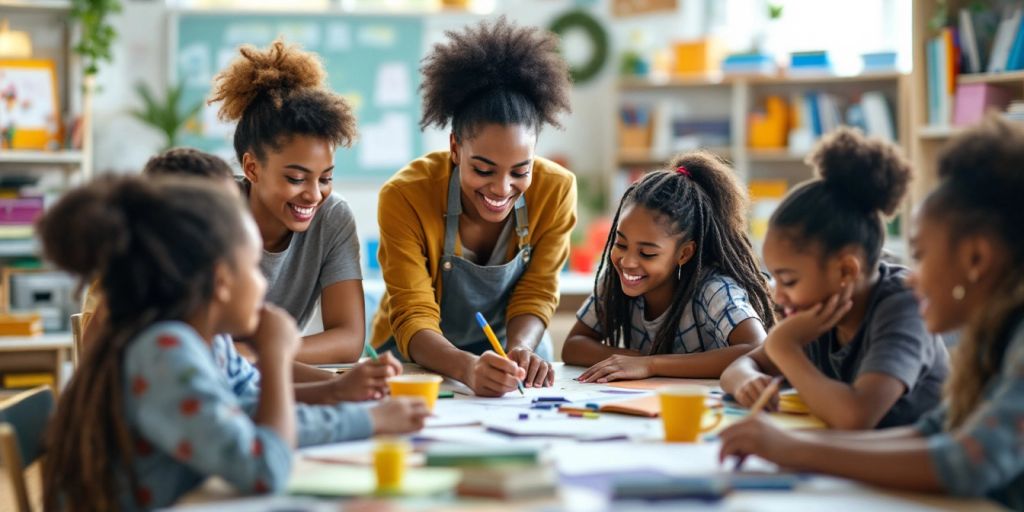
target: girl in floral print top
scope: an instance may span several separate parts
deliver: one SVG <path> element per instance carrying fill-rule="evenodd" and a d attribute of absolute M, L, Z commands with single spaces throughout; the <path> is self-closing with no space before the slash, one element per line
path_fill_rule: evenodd
<path fill-rule="evenodd" d="M 796 470 L 819 471 L 900 489 L 989 497 L 1015 510 L 1024 510 L 1024 239 L 1021 235 L 1024 213 L 1019 205 L 1024 189 L 1024 128 L 994 116 L 953 140 L 939 162 L 940 185 L 926 198 L 917 218 L 912 245 L 917 267 L 909 282 L 920 299 L 922 316 L 932 333 L 964 328 L 943 404 L 915 425 L 870 432 L 799 433 L 782 431 L 758 414 L 722 432 L 721 457 L 757 455 Z"/>
<path fill-rule="evenodd" d="M 280 491 L 287 482 L 302 415 L 297 415 L 291 387 L 292 362 L 300 337 L 294 321 L 282 310 L 262 305 L 267 284 L 259 268 L 261 242 L 256 226 L 237 198 L 206 182 L 177 179 L 104 178 L 66 194 L 42 219 L 38 228 L 46 256 L 63 269 L 88 280 L 100 275 L 100 287 L 107 299 L 108 318 L 60 400 L 47 437 L 44 477 L 46 509 L 146 510 L 170 505 L 209 476 L 221 476 L 244 494 Z M 260 388 L 253 416 L 214 359 L 215 334 L 250 335 L 261 358 Z M 424 404 L 391 400 L 345 423 L 350 432 L 408 431 L 416 428 L 426 413 Z"/>

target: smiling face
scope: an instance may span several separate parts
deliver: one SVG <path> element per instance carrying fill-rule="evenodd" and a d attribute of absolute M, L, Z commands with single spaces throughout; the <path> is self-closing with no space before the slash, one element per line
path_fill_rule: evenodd
<path fill-rule="evenodd" d="M 472 138 L 465 138 L 458 144 L 452 135 L 450 144 L 453 164 L 459 166 L 461 195 L 464 210 L 470 216 L 490 223 L 500 223 L 506 220 L 516 201 L 531 185 L 536 133 L 525 125 L 511 125 L 489 124 L 478 128 Z"/>
<path fill-rule="evenodd" d="M 763 256 L 767 268 L 774 278 L 774 300 L 783 311 L 785 316 L 807 309 L 826 300 L 840 291 L 844 276 L 842 268 L 842 260 L 846 255 L 839 253 L 822 258 L 819 247 L 799 247 L 793 237 L 789 236 L 781 228 L 770 228 L 767 233 L 763 247 Z"/>
<path fill-rule="evenodd" d="M 692 241 L 682 243 L 683 235 L 670 233 L 666 220 L 655 212 L 645 207 L 630 203 L 622 209 L 614 236 L 615 240 L 610 252 L 610 260 L 618 275 L 623 292 L 630 297 L 647 296 L 651 294 L 671 296 L 671 291 L 675 288 L 677 268 L 692 257 L 695 245 Z"/>
<path fill-rule="evenodd" d="M 243 156 L 243 169 L 252 186 L 250 194 L 253 213 L 263 232 L 268 232 L 263 223 L 272 223 L 291 232 L 302 232 L 308 229 L 318 209 L 333 189 L 334 148 L 328 140 L 306 136 L 295 136 L 277 151 L 268 151 L 265 160 L 261 162 L 247 153 Z"/>

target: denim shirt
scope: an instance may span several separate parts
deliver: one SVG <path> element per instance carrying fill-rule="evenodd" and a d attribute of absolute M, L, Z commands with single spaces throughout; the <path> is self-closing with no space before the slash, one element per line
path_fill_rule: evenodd
<path fill-rule="evenodd" d="M 963 496 L 987 496 L 1015 510 L 1024 510 L 1024 321 L 1014 331 L 1007 347 L 1000 372 L 991 377 L 984 390 L 982 402 L 962 425 L 953 431 L 945 431 L 946 405 L 941 406 L 922 418 L 916 425 L 917 430 L 928 439 L 929 451 L 934 468 L 942 484 L 951 494 Z"/>

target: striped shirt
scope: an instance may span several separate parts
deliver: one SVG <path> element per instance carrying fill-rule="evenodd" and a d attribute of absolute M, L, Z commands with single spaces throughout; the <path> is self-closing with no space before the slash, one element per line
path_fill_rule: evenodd
<path fill-rule="evenodd" d="M 715 273 L 706 277 L 697 290 L 690 305 L 682 312 L 671 352 L 681 354 L 700 352 L 722 348 L 729 346 L 728 338 L 734 328 L 745 320 L 760 317 L 748 299 L 748 292 L 730 277 Z M 630 300 L 630 317 L 631 339 L 628 348 L 646 354 L 650 353 L 659 330 L 665 321 L 668 311 L 653 320 L 645 319 L 645 299 L 641 296 Z M 577 313 L 578 320 L 604 336 L 597 315 L 595 298 L 592 294 Z"/>

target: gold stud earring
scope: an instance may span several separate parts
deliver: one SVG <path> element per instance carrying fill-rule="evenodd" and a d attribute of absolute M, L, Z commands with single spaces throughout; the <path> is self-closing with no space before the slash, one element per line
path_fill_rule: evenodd
<path fill-rule="evenodd" d="M 952 290 L 952 297 L 957 301 L 962 301 L 966 294 L 966 288 L 962 285 L 955 285 Z"/>

